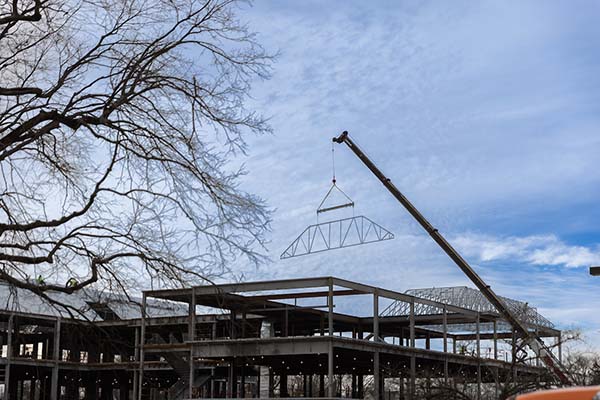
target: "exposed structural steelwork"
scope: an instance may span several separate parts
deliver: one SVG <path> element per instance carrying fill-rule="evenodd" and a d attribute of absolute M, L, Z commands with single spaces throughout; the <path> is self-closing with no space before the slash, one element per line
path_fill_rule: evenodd
<path fill-rule="evenodd" d="M 441 385 L 468 390 L 478 399 L 496 398 L 504 382 L 531 382 L 552 379 L 534 355 L 516 358 L 518 349 L 513 330 L 505 324 L 502 315 L 493 310 L 459 306 L 451 303 L 394 291 L 333 277 L 310 278 L 225 284 L 143 292 L 142 309 L 122 306 L 113 300 L 82 298 L 78 293 L 60 299 L 75 306 L 83 304 L 86 320 L 77 319 L 38 308 L 33 298 L 21 303 L 21 309 L 0 309 L 0 393 L 3 400 L 113 399 L 128 400 L 163 400 L 205 398 L 273 398 L 277 397 L 366 398 L 381 400 L 385 397 L 405 400 L 424 398 L 431 389 Z M 533 324 L 539 335 L 556 344 L 552 349 L 560 354 L 560 331 L 550 326 Z M 405 303 L 405 313 L 388 314 L 386 305 Z M 362 302 L 367 302 L 367 314 L 353 311 Z M 484 329 L 488 324 L 494 327 L 492 333 Z M 437 289 L 420 289 L 422 294 Z"/>
<path fill-rule="evenodd" d="M 308 226 L 285 250 L 279 258 L 283 259 L 347 247 L 393 239 L 394 235 L 390 232 L 365 216 L 356 216 L 354 217 L 320 223 Z"/>
<path fill-rule="evenodd" d="M 464 286 L 459 287 L 442 287 L 436 288 L 414 289 L 408 290 L 406 293 L 417 297 L 430 299 L 436 301 L 461 307 L 479 312 L 496 312 L 495 308 L 483 295 L 480 291 Z M 531 306 L 527 303 L 500 296 L 500 298 L 520 321 L 531 326 L 554 328 L 554 324 L 546 318 L 537 312 L 536 308 Z M 401 315 L 406 314 L 406 304 L 401 302 L 394 302 L 384 311 L 383 315 Z M 427 311 L 434 314 L 435 310 L 432 309 Z"/>

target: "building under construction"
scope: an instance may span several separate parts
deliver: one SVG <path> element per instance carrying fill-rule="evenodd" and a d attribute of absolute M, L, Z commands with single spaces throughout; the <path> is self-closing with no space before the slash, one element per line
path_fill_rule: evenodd
<path fill-rule="evenodd" d="M 83 292 L 72 295 L 58 294 L 52 297 L 64 307 L 50 307 L 30 294 L 0 284 L 0 338 L 0 398 L 13 400 L 100 399 L 278 398 L 297 397 L 399 399 L 422 399 L 424 393 L 444 388 L 471 392 L 474 398 L 496 398 L 506 382 L 533 381 L 552 379 L 538 359 L 522 345 L 519 336 L 478 290 L 465 287 L 419 289 L 399 292 L 332 277 L 323 277 L 201 286 L 182 289 L 146 291 L 134 302 L 101 293 Z M 503 298 L 505 305 L 561 359 L 560 330 L 526 303 Z"/>

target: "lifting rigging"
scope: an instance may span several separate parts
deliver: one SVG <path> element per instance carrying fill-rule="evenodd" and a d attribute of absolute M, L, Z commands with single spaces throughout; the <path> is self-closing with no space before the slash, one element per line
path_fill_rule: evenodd
<path fill-rule="evenodd" d="M 332 142 L 332 185 L 316 209 L 317 223 L 309 226 L 284 250 L 279 258 L 284 259 L 336 249 L 393 239 L 393 234 L 367 217 L 360 215 L 355 217 L 354 212 L 355 203 L 337 184 L 335 169 L 334 145 Z M 320 222 L 318 219 L 321 214 L 352 207 L 353 213 L 351 217 Z M 334 198 L 337 194 L 338 199 Z"/>
<path fill-rule="evenodd" d="M 535 354 L 539 357 L 558 380 L 565 385 L 572 385 L 573 381 L 560 361 L 545 344 L 535 332 L 531 332 L 524 323 L 519 320 L 502 300 L 483 280 L 460 254 L 446 240 L 400 191 L 378 168 L 356 144 L 349 136 L 348 132 L 344 131 L 340 136 L 332 138 L 334 143 L 346 144 L 363 163 L 380 181 L 384 186 L 404 207 L 444 251 L 476 286 L 486 298 L 513 327 Z"/>

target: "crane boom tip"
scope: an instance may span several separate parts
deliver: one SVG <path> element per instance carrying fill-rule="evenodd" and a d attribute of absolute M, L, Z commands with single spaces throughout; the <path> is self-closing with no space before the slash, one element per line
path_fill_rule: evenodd
<path fill-rule="evenodd" d="M 338 137 L 334 137 L 332 140 L 337 143 L 343 143 L 345 139 L 348 135 L 348 131 L 343 131 Z"/>

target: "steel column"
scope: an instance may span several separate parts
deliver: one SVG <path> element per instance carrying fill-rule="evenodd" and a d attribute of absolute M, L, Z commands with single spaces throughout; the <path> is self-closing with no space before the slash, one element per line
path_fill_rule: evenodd
<path fill-rule="evenodd" d="M 334 370 L 334 359 L 333 348 L 333 344 L 330 340 L 328 352 L 328 397 L 333 398 L 334 396 L 334 386 L 333 382 Z"/>
<path fill-rule="evenodd" d="M 333 281 L 330 277 L 328 285 L 329 288 L 328 291 L 328 332 L 329 336 L 333 336 L 334 331 L 333 322 Z"/>
<path fill-rule="evenodd" d="M 54 345 L 53 348 L 53 358 L 54 364 L 52 368 L 51 383 L 51 400 L 57 400 L 59 395 L 58 390 L 58 373 L 60 357 L 60 347 L 61 325 L 61 319 L 62 318 L 58 317 L 55 323 Z"/>
<path fill-rule="evenodd" d="M 375 343 L 380 341 L 379 332 L 379 298 L 377 289 L 373 295 L 373 333 Z"/>
<path fill-rule="evenodd" d="M 380 387 L 380 355 L 378 351 L 377 351 L 373 353 L 373 380 L 374 392 L 373 396 L 375 400 L 381 400 Z"/>
<path fill-rule="evenodd" d="M 14 322 L 14 315 L 11 314 L 9 317 L 7 331 L 7 362 L 5 370 L 4 383 L 4 389 L 5 397 L 8 398 L 9 394 L 10 378 L 11 362 L 13 354 L 12 338 L 13 334 Z"/>
<path fill-rule="evenodd" d="M 414 300 L 411 300 L 410 305 L 409 323 L 410 329 L 410 347 L 415 347 L 415 309 Z"/>
<path fill-rule="evenodd" d="M 144 363 L 145 353 L 144 353 L 146 321 L 146 308 L 147 300 L 146 293 L 143 293 L 142 301 L 141 314 L 140 340 L 139 355 L 139 365 L 138 392 L 138 396 L 137 400 L 142 400 L 143 385 L 144 375 Z"/>

